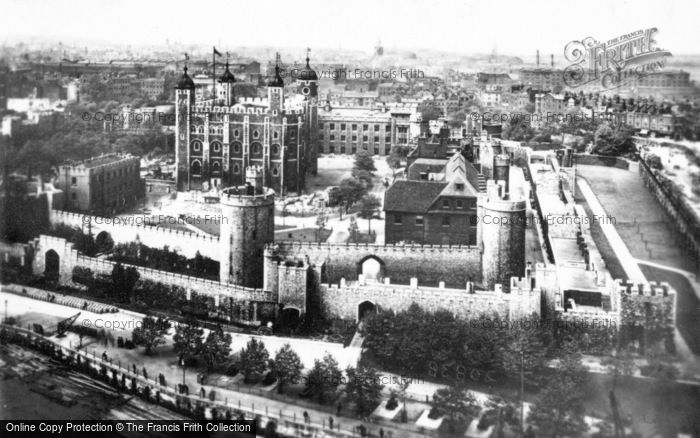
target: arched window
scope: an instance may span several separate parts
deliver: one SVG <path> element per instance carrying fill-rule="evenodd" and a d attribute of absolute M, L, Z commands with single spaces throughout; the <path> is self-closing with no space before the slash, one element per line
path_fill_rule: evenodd
<path fill-rule="evenodd" d="M 278 131 L 274 131 L 273 134 L 273 139 L 278 139 L 279 137 L 279 133 Z"/>
<path fill-rule="evenodd" d="M 215 173 L 219 173 L 221 169 L 221 166 L 219 162 L 218 161 L 214 161 L 213 163 L 212 161 L 212 171 Z"/>
<path fill-rule="evenodd" d="M 279 174 L 279 168 L 276 166 L 275 165 L 272 169 L 272 172 L 273 176 L 278 176 Z"/>
<path fill-rule="evenodd" d="M 257 139 L 258 138 L 260 137 L 260 134 L 258 130 L 254 130 L 253 133 L 253 138 Z"/>
<path fill-rule="evenodd" d="M 240 133 L 239 129 L 234 129 L 233 134 L 234 138 L 239 138 L 240 134 Z"/>
<path fill-rule="evenodd" d="M 192 142 L 192 148 L 194 152 L 198 152 L 201 151 L 201 147 L 202 145 L 200 141 L 196 140 Z"/>
<path fill-rule="evenodd" d="M 241 151 L 241 144 L 237 142 L 234 142 L 233 145 L 233 151 L 235 154 L 239 154 Z"/>
<path fill-rule="evenodd" d="M 213 152 L 217 152 L 217 153 L 221 151 L 221 143 L 217 142 L 214 142 L 211 144 Z"/>
<path fill-rule="evenodd" d="M 232 172 L 235 174 L 239 174 L 240 172 L 240 166 L 238 164 L 234 164 L 232 168 Z"/>
<path fill-rule="evenodd" d="M 195 176 L 200 176 L 201 174 L 201 163 L 199 160 L 195 160 L 192 162 L 191 171 L 192 175 Z"/>
<path fill-rule="evenodd" d="M 273 144 L 271 147 L 271 154 L 274 155 L 278 155 L 280 151 L 280 148 L 278 144 Z"/>
<path fill-rule="evenodd" d="M 252 143 L 251 148 L 251 153 L 257 155 L 261 154 L 262 152 L 262 148 L 261 144 L 256 142 L 257 143 Z"/>
<path fill-rule="evenodd" d="M 290 130 L 289 133 L 289 137 L 290 139 L 294 139 L 296 135 L 295 130 Z"/>

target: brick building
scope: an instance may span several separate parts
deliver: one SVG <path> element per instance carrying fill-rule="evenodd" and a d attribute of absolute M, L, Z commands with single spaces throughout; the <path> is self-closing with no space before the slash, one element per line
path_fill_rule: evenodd
<path fill-rule="evenodd" d="M 359 150 L 364 150 L 376 155 L 388 155 L 393 144 L 408 145 L 419 126 L 420 120 L 416 105 L 392 104 L 381 104 L 373 107 L 355 106 L 333 107 L 330 102 L 326 102 L 325 106 L 318 111 L 319 127 L 318 135 L 320 152 L 332 154 L 354 154 Z"/>
<path fill-rule="evenodd" d="M 477 244 L 477 214 L 478 180 L 478 171 L 458 152 L 443 165 L 440 173 L 433 173 L 434 180 L 398 180 L 386 191 L 384 207 L 386 214 L 385 229 L 386 243 L 409 242 L 425 244 L 452 244 L 473 245 Z M 412 167 L 419 166 L 437 167 L 437 159 L 419 159 L 413 163 Z M 423 160 L 430 160 L 430 163 L 423 163 Z"/>

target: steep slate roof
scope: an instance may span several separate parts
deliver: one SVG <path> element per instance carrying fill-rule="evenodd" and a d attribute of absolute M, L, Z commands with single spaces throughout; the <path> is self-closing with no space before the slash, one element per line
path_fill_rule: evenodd
<path fill-rule="evenodd" d="M 444 182 L 414 181 L 400 180 L 391 185 L 385 193 L 385 202 L 384 207 L 385 211 L 395 211 L 419 213 L 423 213 L 427 212 L 436 199 L 448 184 Z"/>

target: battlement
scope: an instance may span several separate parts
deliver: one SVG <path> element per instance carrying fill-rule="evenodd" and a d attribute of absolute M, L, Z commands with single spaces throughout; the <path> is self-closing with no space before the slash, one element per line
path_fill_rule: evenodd
<path fill-rule="evenodd" d="M 274 200 L 275 192 L 270 188 L 265 188 L 263 193 L 258 193 L 248 194 L 248 186 L 240 186 L 238 187 L 232 187 L 224 189 L 221 194 L 220 200 L 222 204 L 239 205 L 247 203 L 253 205 L 262 201 Z"/>
<path fill-rule="evenodd" d="M 513 200 L 506 200 L 498 198 L 492 197 L 480 197 L 477 202 L 484 208 L 492 211 L 509 212 L 513 212 L 526 211 L 527 201 L 523 199 Z"/>
<path fill-rule="evenodd" d="M 676 292 L 668 282 L 659 282 L 651 281 L 647 283 L 642 283 L 624 282 L 621 280 L 615 280 L 617 288 L 620 294 L 630 296 L 656 296 L 671 297 L 677 294 Z"/>
<path fill-rule="evenodd" d="M 146 218 L 142 216 L 124 217 L 100 217 L 52 209 L 50 213 L 50 224 L 61 224 L 80 229 L 87 233 L 88 227 L 94 236 L 103 231 L 109 233 L 115 243 L 128 243 L 139 240 L 145 245 L 156 248 L 160 248 L 167 244 L 171 247 L 180 247 L 183 255 L 193 258 L 197 250 L 203 255 L 218 261 L 219 255 L 219 237 L 166 227 L 152 226 L 146 223 Z"/>
<path fill-rule="evenodd" d="M 230 296 L 242 300 L 265 301 L 272 301 L 272 296 L 270 292 L 266 292 L 261 289 L 249 288 L 237 285 L 219 282 L 202 278 L 189 276 L 171 272 L 158 270 L 130 264 L 120 263 L 125 268 L 132 267 L 138 271 L 141 279 L 149 280 L 171 285 L 175 285 L 187 289 L 191 289 L 198 293 L 205 295 L 217 295 Z M 117 262 L 109 260 L 101 259 L 78 255 L 76 259 L 76 266 L 89 268 L 95 272 L 103 274 L 110 274 Z"/>
<path fill-rule="evenodd" d="M 221 114 L 240 114 L 263 115 L 274 115 L 269 108 L 269 102 L 267 98 L 251 97 L 238 98 L 237 103 L 231 106 L 219 105 L 215 102 L 211 100 L 197 102 L 192 108 L 193 113 L 202 114 L 216 113 Z M 302 107 L 294 106 L 296 107 L 285 106 L 284 110 L 279 114 L 285 116 L 299 116 L 304 115 L 305 111 Z"/>
<path fill-rule="evenodd" d="M 401 251 L 413 251 L 422 252 L 429 251 L 450 252 L 468 250 L 477 250 L 480 248 L 476 245 L 458 245 L 404 244 L 387 244 L 383 245 L 364 243 L 333 243 L 321 242 L 299 241 L 285 241 L 272 244 L 270 249 L 283 251 L 304 249 L 306 248 L 320 250 L 325 250 L 360 249 L 368 249 L 380 252 Z"/>
<path fill-rule="evenodd" d="M 539 290 L 536 280 L 534 276 L 528 277 L 511 277 L 511 293 L 521 291 L 528 291 Z"/>

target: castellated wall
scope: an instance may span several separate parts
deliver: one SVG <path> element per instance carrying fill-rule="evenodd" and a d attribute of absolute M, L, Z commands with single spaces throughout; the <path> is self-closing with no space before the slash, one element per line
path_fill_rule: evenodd
<path fill-rule="evenodd" d="M 461 287 L 469 281 L 477 282 L 481 280 L 481 253 L 479 247 L 473 246 L 405 245 L 336 244 L 330 243 L 295 242 L 276 242 L 277 253 L 280 257 L 307 261 L 309 265 L 322 268 L 321 283 L 338 283 L 343 278 L 350 280 L 357 279 L 362 270 L 362 263 L 369 258 L 375 258 L 382 266 L 382 278 L 389 278 L 393 284 L 409 284 L 411 278 L 416 277 L 424 284 L 437 285 L 442 281 L 449 287 Z"/>
<path fill-rule="evenodd" d="M 51 224 L 60 224 L 81 229 L 87 234 L 89 227 L 93 236 L 97 236 L 102 231 L 109 233 L 115 243 L 130 243 L 137 239 L 146 246 L 157 248 L 162 248 L 166 245 L 171 249 L 175 249 L 181 254 L 189 258 L 193 258 L 197 252 L 214 260 L 219 260 L 219 238 L 166 228 L 144 225 L 136 220 L 143 220 L 142 216 L 107 218 L 87 215 L 59 210 L 51 210 L 50 217 Z"/>
<path fill-rule="evenodd" d="M 232 298 L 236 301 L 249 301 L 268 302 L 273 301 L 272 293 L 257 289 L 247 288 L 184 275 L 127 264 L 121 264 L 125 267 L 134 267 L 139 273 L 141 279 L 154 281 L 169 285 L 179 286 L 202 295 L 213 296 L 217 303 L 219 298 Z M 64 239 L 51 236 L 42 235 L 33 242 L 36 250 L 33 265 L 33 274 L 42 275 L 45 271 L 45 254 L 51 249 L 59 255 L 59 284 L 71 285 L 73 268 L 77 266 L 88 268 L 95 273 L 109 275 L 117 262 L 80 255 L 77 250 L 73 249 L 73 245 Z"/>
<path fill-rule="evenodd" d="M 476 291 L 469 293 L 470 288 L 457 289 L 438 287 L 419 286 L 417 280 L 413 279 L 412 285 L 400 285 L 359 281 L 347 284 L 344 279 L 338 284 L 320 286 L 320 299 L 322 312 L 325 318 L 358 319 L 359 304 L 369 302 L 382 309 L 390 309 L 396 311 L 407 310 L 414 302 L 427 311 L 447 310 L 453 312 L 457 318 L 468 319 L 475 318 L 483 314 L 490 315 L 498 314 L 503 319 L 516 320 L 533 313 L 540 314 L 541 294 L 539 288 L 514 288 L 511 293 L 505 293 L 499 284 L 495 291 Z M 513 279 L 518 282 L 525 279 Z"/>
<path fill-rule="evenodd" d="M 620 321 L 621 325 L 645 325 L 647 318 L 651 318 L 656 324 L 665 326 L 671 330 L 675 329 L 676 315 L 676 291 L 666 282 L 652 282 L 640 284 L 626 283 L 616 280 L 617 292 L 614 299 L 619 303 Z"/>

